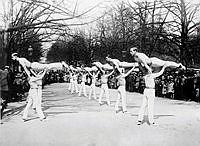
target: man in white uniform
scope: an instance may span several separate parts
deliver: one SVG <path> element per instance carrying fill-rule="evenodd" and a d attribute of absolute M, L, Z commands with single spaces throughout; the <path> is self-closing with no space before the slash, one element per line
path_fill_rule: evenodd
<path fill-rule="evenodd" d="M 122 102 L 122 112 L 125 113 L 127 112 L 126 103 L 126 89 L 125 84 L 126 86 L 126 80 L 125 78 L 133 71 L 135 67 L 134 67 L 131 69 L 126 73 L 125 73 L 122 71 L 118 70 L 119 75 L 116 77 L 119 86 L 117 90 L 118 90 L 118 95 L 117 100 L 115 106 L 115 110 L 117 114 L 119 110 L 119 108 L 118 108 L 120 101 L 121 98 Z"/>
<path fill-rule="evenodd" d="M 36 75 L 36 76 L 30 72 L 29 72 L 27 68 L 25 66 L 25 71 L 27 74 L 29 78 L 30 90 L 29 88 L 28 102 L 24 110 L 22 119 L 24 120 L 22 121 L 27 121 L 28 113 L 29 109 L 34 102 L 35 102 L 35 106 L 37 114 L 38 114 L 41 121 L 45 119 L 46 118 L 43 113 L 42 110 L 41 106 L 42 98 L 42 79 L 44 76 L 46 72 L 46 68 L 41 74 L 41 72 Z"/>
<path fill-rule="evenodd" d="M 68 89 L 70 92 L 72 87 L 73 81 L 73 75 L 72 71 L 69 71 L 69 85 Z"/>
<path fill-rule="evenodd" d="M 141 107 L 139 113 L 138 117 L 138 121 L 137 124 L 140 125 L 141 125 L 143 120 L 146 109 L 147 109 L 148 113 L 149 124 L 152 125 L 156 124 L 154 122 L 154 117 L 153 119 L 154 113 L 154 107 L 155 91 L 155 80 L 153 80 L 157 77 L 158 77 L 163 74 L 164 71 L 166 67 L 166 65 L 164 65 L 160 72 L 156 73 L 148 74 L 144 76 L 145 82 L 145 87 L 143 95 L 143 99 Z"/>
<path fill-rule="evenodd" d="M 74 92 L 77 93 L 78 93 L 78 84 L 77 79 L 78 81 L 78 75 L 76 71 L 74 71 L 72 75 L 73 82 L 72 80 L 71 94 L 73 94 Z"/>
<path fill-rule="evenodd" d="M 105 71 L 101 69 L 101 73 L 102 73 L 101 77 L 101 81 L 102 85 L 101 86 L 101 90 L 99 98 L 99 104 L 102 105 L 102 97 L 105 92 L 105 94 L 108 106 L 110 106 L 110 100 L 108 88 L 108 77 L 112 75 L 114 71 L 114 69 L 110 74 L 109 71 Z"/>
<path fill-rule="evenodd" d="M 89 96 L 89 100 L 91 100 L 92 92 L 93 94 L 94 99 L 97 99 L 96 94 L 96 89 L 95 91 L 96 84 L 95 86 L 96 80 L 97 76 L 98 78 L 99 70 L 95 75 L 95 71 L 91 71 L 93 72 L 91 74 L 89 70 L 88 72 L 92 79 L 92 82 L 90 86 Z"/>
<path fill-rule="evenodd" d="M 86 84 L 85 86 L 86 78 L 87 74 L 85 72 L 81 73 L 83 72 L 80 72 L 81 76 L 81 85 L 79 91 L 79 96 L 81 96 L 83 90 L 84 97 L 85 96 L 87 96 L 86 91 Z"/>

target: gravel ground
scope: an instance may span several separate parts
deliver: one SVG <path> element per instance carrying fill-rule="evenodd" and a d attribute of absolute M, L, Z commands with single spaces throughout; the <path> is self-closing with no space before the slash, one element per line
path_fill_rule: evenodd
<path fill-rule="evenodd" d="M 43 146 L 175 146 L 179 145 L 184 146 L 200 146 L 200 119 L 199 121 L 200 113 L 200 105 L 195 102 L 189 102 L 160 98 L 156 98 L 155 103 L 155 118 L 156 126 L 151 126 L 145 121 L 142 125 L 138 126 L 136 123 L 139 109 L 142 101 L 142 95 L 138 93 L 131 93 L 127 92 L 127 108 L 129 113 L 125 114 L 121 112 L 116 114 L 114 111 L 114 105 L 117 97 L 116 90 L 110 90 L 111 102 L 111 107 L 109 107 L 105 104 L 100 106 L 96 100 L 88 100 L 88 97 L 78 97 L 77 94 L 71 94 L 67 89 L 69 83 L 58 83 L 45 86 L 43 92 L 43 112 L 47 115 L 47 119 L 41 122 L 37 116 L 33 111 L 30 111 L 30 120 L 26 122 L 21 121 L 22 111 L 25 103 L 12 104 L 13 111 L 7 113 L 3 120 L 4 124 L 0 125 L 0 146 L 30 146 L 34 145 Z M 97 98 L 100 92 L 99 88 L 96 88 L 97 89 Z"/>

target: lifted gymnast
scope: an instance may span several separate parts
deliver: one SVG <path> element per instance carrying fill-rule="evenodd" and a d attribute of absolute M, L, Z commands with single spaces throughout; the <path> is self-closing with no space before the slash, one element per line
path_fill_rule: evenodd
<path fill-rule="evenodd" d="M 17 56 L 19 55 L 17 53 L 13 53 L 12 55 L 12 59 L 18 61 L 23 67 L 24 68 L 26 67 L 30 69 L 30 68 L 34 70 L 43 70 L 47 68 L 48 69 L 52 69 L 54 68 L 60 70 L 58 69 L 62 70 L 64 68 L 62 67 L 68 68 L 68 66 L 64 61 L 60 62 L 45 64 L 37 62 L 32 62 L 32 63 L 25 58 L 21 58 Z"/>
<path fill-rule="evenodd" d="M 185 69 L 185 65 L 184 67 L 181 63 L 177 63 L 172 61 L 165 61 L 158 58 L 154 57 L 149 58 L 148 56 L 143 53 L 137 52 L 137 48 L 136 47 L 132 47 L 131 49 L 130 47 L 130 53 L 134 58 L 136 62 L 138 62 L 139 67 L 145 68 L 148 72 L 148 73 L 152 73 L 153 68 L 155 68 L 155 70 L 158 68 L 160 68 L 164 66 L 165 65 L 167 67 L 176 68 L 180 68 Z"/>

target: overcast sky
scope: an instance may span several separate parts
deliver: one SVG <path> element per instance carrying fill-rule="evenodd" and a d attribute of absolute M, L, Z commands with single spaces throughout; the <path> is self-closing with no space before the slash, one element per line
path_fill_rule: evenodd
<path fill-rule="evenodd" d="M 101 15 L 102 15 L 103 12 L 107 10 L 106 7 L 119 3 L 122 1 L 130 1 L 128 2 L 138 1 L 138 0 L 64 0 L 65 6 L 66 7 L 69 9 L 73 10 L 76 4 L 76 1 L 77 1 L 77 6 L 76 10 L 77 14 L 84 12 L 89 9 L 94 7 L 96 7 L 81 19 L 83 20 L 91 20 Z M 10 0 L 0 0 L 0 26 L 4 25 L 3 24 L 2 21 L 2 15 L 4 12 L 5 11 L 9 11 L 9 9 L 8 4 Z M 184 0 L 187 2 L 196 3 L 200 2 L 200 0 Z M 58 2 L 63 0 L 43 0 L 46 2 L 53 3 L 53 1 Z M 155 1 L 153 0 L 146 0 L 149 1 Z M 15 2 L 18 0 L 12 0 Z"/>
<path fill-rule="evenodd" d="M 78 14 L 80 14 L 91 8 L 95 7 L 95 9 L 94 9 L 88 13 L 83 17 L 76 22 L 83 22 L 93 20 L 97 17 L 102 15 L 102 13 L 106 11 L 108 6 L 110 7 L 110 6 L 114 5 L 123 1 L 127 2 L 127 1 L 131 2 L 138 1 L 138 0 L 64 0 L 64 3 L 66 4 L 62 5 L 71 10 L 73 10 L 76 5 L 76 1 L 77 1 L 77 5 L 76 12 Z M 5 11 L 9 11 L 9 9 L 8 4 L 10 0 L 0 0 L 0 28 L 4 28 L 5 30 L 5 26 L 3 22 L 2 15 Z M 184 1 L 189 2 L 195 4 L 200 2 L 200 0 L 186 0 Z M 58 2 L 63 0 L 44 0 L 46 3 L 47 1 L 52 4 L 53 4 L 53 1 Z M 153 0 L 146 0 L 149 1 L 155 1 Z M 15 2 L 18 0 L 12 0 Z M 140 1 L 142 0 L 139 0 Z"/>

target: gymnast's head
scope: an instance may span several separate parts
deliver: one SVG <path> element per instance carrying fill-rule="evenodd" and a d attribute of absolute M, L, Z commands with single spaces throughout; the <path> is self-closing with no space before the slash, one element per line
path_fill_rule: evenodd
<path fill-rule="evenodd" d="M 130 53 L 133 57 L 135 55 L 138 49 L 136 48 L 138 47 L 131 47 L 130 49 Z"/>
<path fill-rule="evenodd" d="M 11 57 L 12 57 L 13 60 L 16 60 L 18 57 L 18 53 L 12 53 Z"/>
<path fill-rule="evenodd" d="M 108 55 L 105 57 L 106 61 L 109 61 L 107 62 L 111 61 L 112 57 L 111 59 L 110 55 Z"/>

